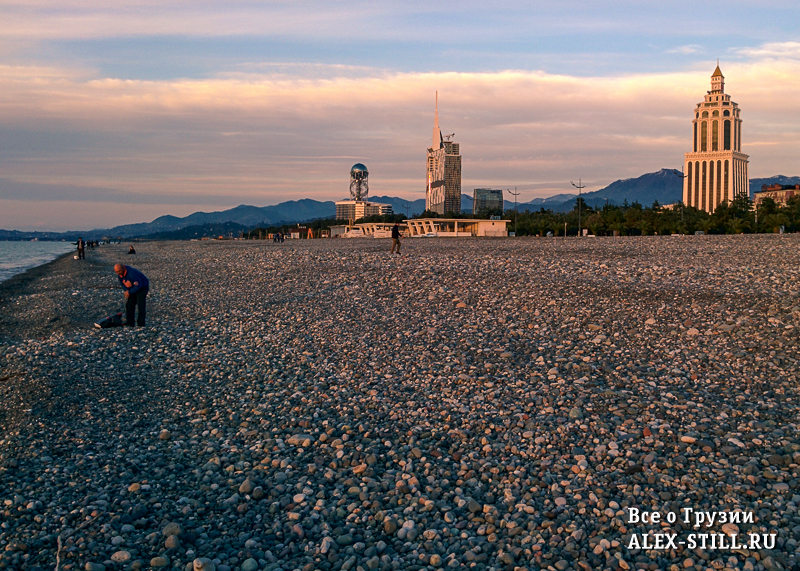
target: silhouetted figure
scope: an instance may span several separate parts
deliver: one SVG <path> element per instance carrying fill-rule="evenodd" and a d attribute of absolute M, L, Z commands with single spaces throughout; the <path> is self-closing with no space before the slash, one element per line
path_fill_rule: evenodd
<path fill-rule="evenodd" d="M 81 259 L 85 259 L 85 252 L 86 242 L 81 238 L 83 237 L 79 237 L 77 242 L 75 244 L 77 247 L 78 257 L 79 261 Z"/>
<path fill-rule="evenodd" d="M 397 249 L 397 254 L 400 255 L 401 244 L 400 239 L 400 231 L 399 224 L 397 221 L 392 228 L 392 244 L 391 253 L 393 254 L 395 251 L 395 246 Z"/>

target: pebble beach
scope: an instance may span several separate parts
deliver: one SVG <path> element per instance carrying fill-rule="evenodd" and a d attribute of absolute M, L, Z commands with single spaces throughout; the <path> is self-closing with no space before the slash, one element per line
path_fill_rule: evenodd
<path fill-rule="evenodd" d="M 390 256 L 390 240 L 342 240 L 158 242 L 136 244 L 136 256 L 126 256 L 127 244 L 87 250 L 85 262 L 64 257 L 0 283 L 0 569 L 20 570 L 373 571 L 456 569 L 483 571 L 681 569 L 800 569 L 800 394 L 798 390 L 800 311 L 800 235 L 742 235 L 563 239 L 411 239 L 403 241 L 403 256 Z M 94 321 L 123 309 L 122 293 L 111 267 L 118 261 L 137 267 L 151 279 L 146 328 L 95 329 Z M 660 549 L 631 547 L 631 536 L 655 532 L 677 534 L 774 535 L 774 545 L 725 549 L 679 544 Z M 630 510 L 666 514 L 690 510 L 742 516 L 717 518 L 712 524 L 631 522 Z"/>

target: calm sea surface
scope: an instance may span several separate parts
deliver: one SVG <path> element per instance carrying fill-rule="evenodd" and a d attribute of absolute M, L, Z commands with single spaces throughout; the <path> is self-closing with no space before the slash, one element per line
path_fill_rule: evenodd
<path fill-rule="evenodd" d="M 62 254 L 76 249 L 76 245 L 66 242 L 46 242 L 0 241 L 0 282 L 5 280 L 30 268 L 49 262 Z"/>

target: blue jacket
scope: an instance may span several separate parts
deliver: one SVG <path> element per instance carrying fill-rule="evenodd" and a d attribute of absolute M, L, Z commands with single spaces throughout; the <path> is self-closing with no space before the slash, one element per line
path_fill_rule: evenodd
<path fill-rule="evenodd" d="M 142 289 L 149 290 L 149 282 L 147 277 L 138 270 L 129 266 L 125 266 L 126 274 L 122 277 L 118 276 L 121 286 L 129 293 L 135 293 Z M 130 282 L 132 286 L 128 287 L 125 282 Z"/>

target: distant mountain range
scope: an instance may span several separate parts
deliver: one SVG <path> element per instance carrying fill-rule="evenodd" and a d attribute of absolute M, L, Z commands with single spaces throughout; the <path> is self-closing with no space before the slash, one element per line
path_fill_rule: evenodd
<path fill-rule="evenodd" d="M 606 204 L 619 205 L 637 202 L 645 206 L 651 206 L 656 200 L 660 204 L 668 204 L 680 201 L 682 197 L 682 180 L 680 176 L 676 176 L 671 169 L 663 169 L 653 173 L 648 173 L 639 177 L 615 181 L 606 187 L 596 191 L 582 193 L 581 196 L 587 205 L 594 207 L 602 206 Z M 548 208 L 554 211 L 566 211 L 574 209 L 577 194 L 570 194 L 563 200 L 557 201 L 556 197 L 552 197 L 544 205 L 533 201 L 525 204 L 537 209 L 543 207 Z"/>
<path fill-rule="evenodd" d="M 322 202 L 310 199 L 300 199 L 281 203 L 277 205 L 262 207 L 241 205 L 228 210 L 207 213 L 197 212 L 183 218 L 167 215 L 159 217 L 151 222 L 119 226 L 109 229 L 92 230 L 86 234 L 96 236 L 98 232 L 108 236 L 116 236 L 131 237 L 178 230 L 185 227 L 232 222 L 248 227 L 283 224 L 329 217 L 335 215 L 335 203 L 331 201 Z"/>
<path fill-rule="evenodd" d="M 137 239 L 150 240 L 187 240 L 207 238 L 216 238 L 220 236 L 227 237 L 237 237 L 243 232 L 249 230 L 249 226 L 244 225 L 227 221 L 229 222 L 211 223 L 206 223 L 189 226 L 174 230 L 156 232 L 147 235 L 137 236 Z"/>
<path fill-rule="evenodd" d="M 664 169 L 643 175 L 639 177 L 615 181 L 606 187 L 596 191 L 584 193 L 581 196 L 588 206 L 600 207 L 606 204 L 623 205 L 626 201 L 630 204 L 636 202 L 649 208 L 656 201 L 662 205 L 670 204 L 682 200 L 682 179 L 670 169 Z M 543 199 L 536 199 L 516 206 L 521 211 L 528 209 L 532 211 L 542 208 L 560 212 L 570 211 L 574 208 L 577 194 L 561 194 Z M 784 185 L 793 185 L 800 184 L 800 176 L 789 177 L 777 175 L 769 178 L 750 179 L 749 189 L 751 197 L 765 185 L 779 184 Z M 505 201 L 505 210 L 514 209 L 513 201 Z"/>
<path fill-rule="evenodd" d="M 110 228 L 58 233 L 54 232 L 23 232 L 12 230 L 0 230 L 0 240 L 29 240 L 35 238 L 46 240 L 75 240 L 79 234 L 86 239 L 99 239 L 106 236 L 115 238 L 154 237 L 161 239 L 178 239 L 193 234 L 199 237 L 226 234 L 246 228 L 276 226 L 333 217 L 335 213 L 335 201 L 318 201 L 310 199 L 300 199 L 263 207 L 241 205 L 228 210 L 213 212 L 197 212 L 183 218 L 169 215 L 159 217 L 151 222 L 125 225 Z M 588 206 L 598 207 L 605 204 L 622 205 L 625 201 L 650 206 L 656 201 L 663 205 L 680 201 L 682 196 L 682 180 L 669 168 L 635 178 L 615 181 L 603 189 L 581 194 Z M 516 204 L 519 211 L 537 211 L 541 208 L 562 212 L 573 209 L 578 194 L 565 193 Z M 425 208 L 425 199 L 410 200 L 387 196 L 373 196 L 370 201 L 392 205 L 394 212 L 411 216 L 420 214 Z M 800 184 L 800 177 L 777 176 L 750 180 L 750 196 L 765 184 Z M 461 211 L 472 212 L 473 198 L 462 193 Z M 515 202 L 505 200 L 505 210 L 513 210 Z"/>

